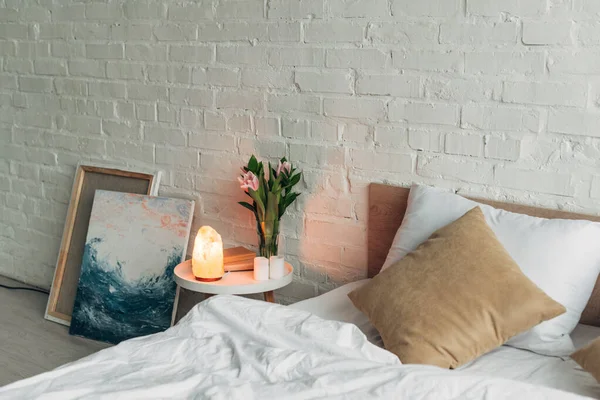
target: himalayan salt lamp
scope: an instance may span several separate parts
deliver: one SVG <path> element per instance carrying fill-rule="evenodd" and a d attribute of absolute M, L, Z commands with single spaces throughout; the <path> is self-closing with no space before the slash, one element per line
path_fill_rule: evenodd
<path fill-rule="evenodd" d="M 199 230 L 195 239 L 192 258 L 192 270 L 193 274 L 197 280 L 207 282 L 216 281 L 222 278 L 224 274 L 223 247 L 222 239 L 215 229 L 209 226 L 202 226 Z"/>

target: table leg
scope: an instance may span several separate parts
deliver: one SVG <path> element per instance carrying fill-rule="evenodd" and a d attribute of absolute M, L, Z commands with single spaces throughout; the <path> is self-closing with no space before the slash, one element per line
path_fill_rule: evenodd
<path fill-rule="evenodd" d="M 272 291 L 266 291 L 268 292 L 264 292 L 264 300 L 267 302 L 274 303 L 274 292 Z"/>

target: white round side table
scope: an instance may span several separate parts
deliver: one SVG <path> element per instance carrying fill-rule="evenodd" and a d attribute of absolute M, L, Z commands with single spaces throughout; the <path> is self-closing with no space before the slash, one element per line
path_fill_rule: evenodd
<path fill-rule="evenodd" d="M 264 297 L 265 301 L 273 303 L 274 299 L 273 291 L 283 287 L 291 283 L 293 278 L 293 269 L 292 265 L 286 262 L 286 275 L 279 279 L 272 279 L 261 281 L 254 280 L 253 271 L 226 272 L 222 279 L 212 282 L 204 282 L 196 280 L 192 272 L 192 261 L 188 260 L 176 266 L 174 270 L 175 280 L 178 285 L 183 288 L 192 291 L 203 293 L 209 296 L 220 294 L 242 295 L 249 294 L 264 293 Z"/>

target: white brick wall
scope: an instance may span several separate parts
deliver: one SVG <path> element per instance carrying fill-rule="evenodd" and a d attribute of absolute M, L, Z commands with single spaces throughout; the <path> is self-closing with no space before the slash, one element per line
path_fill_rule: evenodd
<path fill-rule="evenodd" d="M 416 181 L 460 190 L 473 195 L 599 213 L 600 201 L 600 26 L 596 19 L 600 6 L 598 0 L 214 0 L 192 1 L 134 0 L 78 1 L 0 0 L 0 273 L 44 287 L 50 286 L 76 162 L 103 161 L 165 170 L 161 194 L 194 198 L 198 204 L 194 227 L 207 223 L 219 229 L 229 244 L 256 244 L 251 216 L 235 203 L 244 197 L 234 181 L 241 165 L 251 153 L 273 160 L 285 154 L 304 169 L 303 195 L 283 221 L 286 253 L 297 268 L 295 284 L 279 292 L 279 299 L 287 302 L 314 295 L 366 275 L 367 183 L 407 184 Z"/>

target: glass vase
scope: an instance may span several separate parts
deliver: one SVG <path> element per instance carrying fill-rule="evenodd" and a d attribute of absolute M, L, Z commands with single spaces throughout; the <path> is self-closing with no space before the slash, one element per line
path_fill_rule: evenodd
<path fill-rule="evenodd" d="M 279 235 L 279 222 L 273 223 L 271 227 L 266 227 L 264 222 L 262 223 L 257 221 L 257 227 L 259 243 L 259 256 L 269 258 L 269 257 L 278 255 Z"/>

